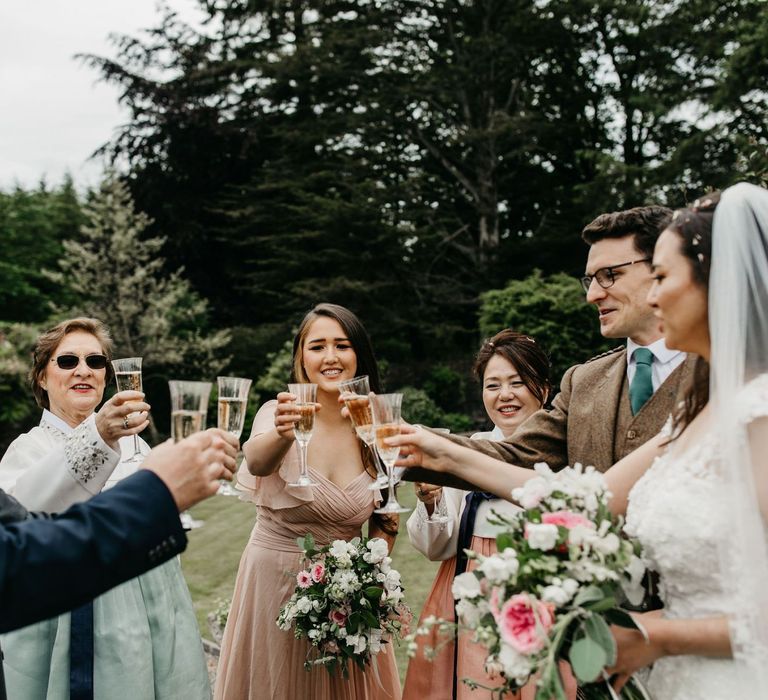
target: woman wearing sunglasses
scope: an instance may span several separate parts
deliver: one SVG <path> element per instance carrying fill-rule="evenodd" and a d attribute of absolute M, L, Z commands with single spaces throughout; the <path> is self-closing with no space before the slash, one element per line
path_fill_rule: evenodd
<path fill-rule="evenodd" d="M 173 560 L 106 593 L 84 608 L 2 636 L 8 697 L 53 700 L 76 698 L 210 699 L 208 676 L 192 603 L 177 560 Z M 33 395 L 44 412 L 39 425 L 12 442 L 0 463 L 0 487 L 12 494 L 30 510 L 59 511 L 86 499 L 135 471 L 137 464 L 126 461 L 133 455 L 133 436 L 147 428 L 149 406 L 140 392 L 119 391 L 96 411 L 111 375 L 112 342 L 106 327 L 96 319 L 78 318 L 61 322 L 37 338 L 30 375 Z M 142 440 L 142 452 L 150 449 Z"/>

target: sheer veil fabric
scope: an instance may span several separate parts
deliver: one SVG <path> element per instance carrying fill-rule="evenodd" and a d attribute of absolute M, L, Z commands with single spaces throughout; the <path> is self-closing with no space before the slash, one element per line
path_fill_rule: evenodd
<path fill-rule="evenodd" d="M 710 398 L 715 431 L 720 445 L 727 487 L 723 496 L 731 531 L 718 544 L 722 575 L 737 604 L 738 611 L 731 619 L 731 640 L 735 658 L 746 665 L 754 687 L 753 697 L 768 697 L 768 529 L 768 371 L 768 191 L 742 182 L 724 191 L 714 215 L 709 296 L 709 317 L 711 345 Z"/>

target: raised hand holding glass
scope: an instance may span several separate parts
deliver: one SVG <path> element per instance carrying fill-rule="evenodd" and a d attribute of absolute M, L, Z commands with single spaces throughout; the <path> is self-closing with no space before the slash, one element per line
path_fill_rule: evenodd
<path fill-rule="evenodd" d="M 374 417 L 375 445 L 380 457 L 386 468 L 388 476 L 388 496 L 387 503 L 373 512 L 380 513 L 403 513 L 411 510 L 399 504 L 396 498 L 394 472 L 394 465 L 399 453 L 399 447 L 393 447 L 386 444 L 385 439 L 400 434 L 402 394 L 379 394 L 370 397 Z"/>
<path fill-rule="evenodd" d="M 117 359 L 112 361 L 118 391 L 143 391 L 142 370 L 142 357 L 127 358 Z M 134 448 L 134 454 L 125 462 L 140 462 L 144 459 L 140 449 L 140 445 L 138 435 L 134 434 L 133 438 Z M 63 356 L 57 359 L 61 368 Z M 91 365 L 86 357 L 86 362 L 90 368 Z M 130 414 L 126 419 L 136 414 Z"/>
<path fill-rule="evenodd" d="M 339 383 L 341 397 L 345 402 L 352 422 L 358 436 L 368 447 L 371 451 L 377 473 L 375 481 L 369 485 L 369 489 L 378 490 L 388 487 L 388 478 L 382 467 L 375 446 L 375 436 L 371 404 L 369 379 L 367 375 L 363 375 Z"/>

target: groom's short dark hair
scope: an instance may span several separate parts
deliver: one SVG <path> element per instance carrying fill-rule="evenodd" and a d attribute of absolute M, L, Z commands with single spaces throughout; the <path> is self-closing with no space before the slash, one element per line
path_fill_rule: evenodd
<path fill-rule="evenodd" d="M 656 241 L 658 237 L 671 221 L 672 211 L 666 207 L 655 205 L 649 205 L 611 213 L 605 213 L 600 215 L 584 228 L 581 235 L 583 240 L 590 245 L 607 238 L 622 238 L 630 235 L 634 236 L 634 244 L 639 253 L 645 257 L 652 257 Z"/>

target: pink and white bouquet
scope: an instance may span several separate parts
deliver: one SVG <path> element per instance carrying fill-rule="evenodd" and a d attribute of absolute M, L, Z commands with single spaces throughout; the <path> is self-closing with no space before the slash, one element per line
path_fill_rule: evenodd
<path fill-rule="evenodd" d="M 399 572 L 392 568 L 387 543 L 381 538 L 356 538 L 350 541 L 336 540 L 324 547 L 316 548 L 312 534 L 297 540 L 304 557 L 304 567 L 296 575 L 296 589 L 281 609 L 276 623 L 285 631 L 293 629 L 295 638 L 307 638 L 311 646 L 305 668 L 310 671 L 315 665 L 323 665 L 332 675 L 338 667 L 347 678 L 350 658 L 362 668 L 392 639 L 398 639 L 407 632 L 413 615 L 403 601 L 404 594 Z"/>
<path fill-rule="evenodd" d="M 504 684 L 497 691 L 515 690 L 537 676 L 537 700 L 565 699 L 559 659 L 568 660 L 580 685 L 580 698 L 618 698 L 603 680 L 603 668 L 615 663 L 616 650 L 609 624 L 638 628 L 630 615 L 619 607 L 625 596 L 637 605 L 643 598 L 641 580 L 645 569 L 638 556 L 639 545 L 621 536 L 622 520 L 613 517 L 608 508 L 609 497 L 602 475 L 591 467 L 583 468 L 579 463 L 554 474 L 545 463 L 536 465 L 537 476 L 513 492 L 513 499 L 524 509 L 511 520 L 497 516 L 496 523 L 510 527 L 497 537 L 498 553 L 490 556 L 470 554 L 477 562 L 477 568 L 454 578 L 453 589 L 460 625 L 474 631 L 474 639 L 488 648 L 487 670 L 501 674 Z M 622 689 L 622 698 L 645 698 L 645 692 L 634 678 Z"/>

